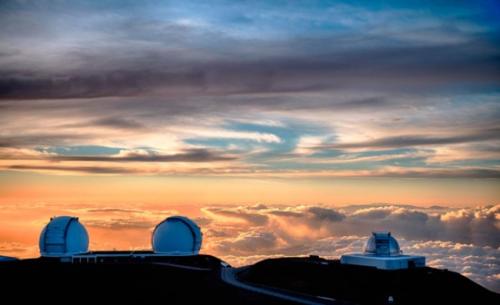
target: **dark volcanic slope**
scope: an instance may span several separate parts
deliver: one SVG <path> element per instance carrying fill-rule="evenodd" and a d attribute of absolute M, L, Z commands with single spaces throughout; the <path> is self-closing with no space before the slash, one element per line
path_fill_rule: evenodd
<path fill-rule="evenodd" d="M 430 268 L 421 268 L 391 271 L 379 270 L 369 267 L 343 265 L 337 260 L 325 260 L 318 258 L 281 258 L 265 260 L 242 270 L 239 274 L 240 280 L 250 283 L 269 286 L 348 301 L 361 304 L 387 304 L 388 297 L 392 296 L 395 304 L 500 304 L 500 295 L 486 289 L 463 276 L 458 273 Z"/>
<path fill-rule="evenodd" d="M 91 304 L 232 304 L 242 305 L 251 304 L 290 304 L 273 297 L 235 287 L 221 280 L 221 262 L 218 258 L 207 255 L 186 257 L 158 257 L 134 258 L 124 257 L 97 263 L 64 263 L 48 259 L 32 259 L 10 262 L 0 262 L 0 272 L 1 304 L 10 304 L 33 303 L 33 298 L 40 303 L 61 304 L 84 303 Z M 339 261 L 316 258 L 284 258 L 265 260 L 254 265 L 242 268 L 237 277 L 242 281 L 256 286 L 284 292 L 291 291 L 298 293 L 332 298 L 356 304 L 387 304 L 388 296 L 393 296 L 395 304 L 500 304 L 500 296 L 485 289 L 457 273 L 428 268 L 394 271 L 383 271 L 371 268 L 341 265 Z"/>
<path fill-rule="evenodd" d="M 197 258 L 177 258 L 164 262 L 141 262 L 135 261 L 92 264 L 72 264 L 40 259 L 33 259 L 14 262 L 0 262 L 0 300 L 2 305 L 17 304 L 33 304 L 35 300 L 40 304 L 80 304 L 84 302 L 88 304 L 198 304 L 283 304 L 273 298 L 249 293 L 225 284 L 220 279 L 220 261 L 216 258 L 208 256 L 201 256 Z M 179 264 L 197 268 L 208 268 L 204 270 L 178 268 L 165 265 L 170 263 Z"/>

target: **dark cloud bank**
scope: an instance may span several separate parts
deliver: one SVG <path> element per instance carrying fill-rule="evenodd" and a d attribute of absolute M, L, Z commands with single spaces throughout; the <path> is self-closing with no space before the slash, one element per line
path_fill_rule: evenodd
<path fill-rule="evenodd" d="M 113 69 L 104 65 L 101 71 L 87 71 L 86 66 L 96 66 L 91 62 L 82 64 L 80 69 L 73 71 L 65 71 L 49 74 L 45 71 L 15 70 L 0 70 L 0 99 L 55 99 L 88 98 L 118 96 L 193 95 L 207 95 L 292 92 L 303 91 L 318 91 L 332 89 L 348 88 L 367 89 L 375 87 L 386 90 L 410 90 L 449 86 L 455 83 L 467 83 L 489 85 L 498 85 L 500 81 L 498 53 L 494 51 L 483 41 L 475 41 L 476 46 L 471 47 L 470 43 L 449 47 L 407 47 L 352 50 L 344 53 L 326 49 L 324 54 L 314 56 L 310 54 L 271 56 L 263 54 L 261 58 L 251 61 L 239 59 L 237 54 L 231 59 L 208 62 L 193 59 L 189 64 L 180 58 L 158 54 L 154 65 L 146 64 L 141 60 L 124 57 L 111 52 L 96 55 L 83 59 L 106 63 L 106 56 L 114 55 L 113 61 L 119 68 Z M 274 49 L 279 50 L 299 42 L 293 42 L 286 46 L 273 45 Z M 322 42 L 328 47 L 328 38 Z"/>

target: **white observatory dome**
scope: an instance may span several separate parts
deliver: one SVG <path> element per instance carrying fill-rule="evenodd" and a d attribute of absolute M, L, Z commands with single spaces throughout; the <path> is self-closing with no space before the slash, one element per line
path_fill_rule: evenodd
<path fill-rule="evenodd" d="M 152 239 L 152 247 L 154 252 L 156 253 L 172 255 L 197 255 L 201 247 L 202 241 L 202 234 L 198 225 L 189 218 L 181 216 L 173 216 L 167 218 L 156 226 L 153 232 Z"/>
<path fill-rule="evenodd" d="M 373 232 L 371 237 L 367 241 L 365 245 L 364 251 L 366 254 L 370 254 L 380 256 L 397 256 L 401 254 L 400 248 L 398 243 L 396 239 L 392 237 L 390 232 Z"/>
<path fill-rule="evenodd" d="M 41 233 L 39 241 L 40 254 L 45 257 L 57 257 L 83 253 L 87 252 L 88 250 L 89 239 L 88 234 L 85 228 L 76 217 L 64 216 L 50 218 L 50 222 L 45 226 Z"/>

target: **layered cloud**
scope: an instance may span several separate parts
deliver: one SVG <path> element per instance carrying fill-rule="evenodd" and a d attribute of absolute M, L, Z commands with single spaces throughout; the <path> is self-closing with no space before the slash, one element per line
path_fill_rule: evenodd
<path fill-rule="evenodd" d="M 0 85 L 4 99 L 45 99 L 117 96 L 138 96 L 146 94 L 193 95 L 232 93 L 256 93 L 378 87 L 395 90 L 423 89 L 463 82 L 472 84 L 497 83 L 495 41 L 481 36 L 495 33 L 496 27 L 479 27 L 473 13 L 486 15 L 482 7 L 466 6 L 472 11 L 468 18 L 457 19 L 460 9 L 449 8 L 451 17 L 437 14 L 422 15 L 416 8 L 410 6 L 406 9 L 395 7 L 380 12 L 366 5 L 353 6 L 346 3 L 333 5 L 308 5 L 301 3 L 284 10 L 282 6 L 263 3 L 233 5 L 229 9 L 227 3 L 214 4 L 206 15 L 198 12 L 205 6 L 201 3 L 189 5 L 177 2 L 174 7 L 150 4 L 140 6 L 140 15 L 136 16 L 112 3 L 107 8 L 75 5 L 61 5 L 59 9 L 63 14 L 56 22 L 50 9 L 57 5 L 38 6 L 7 4 L 2 9 L 2 27 L 8 29 L 3 35 L 11 44 L 2 55 L 6 62 Z M 41 43 L 36 50 L 23 48 L 27 40 Z M 30 55 L 43 61 L 30 66 L 24 60 Z M 32 13 L 41 17 L 34 28 Z M 71 25 L 65 30 L 57 28 L 58 23 Z M 90 20 L 86 15 L 94 11 L 100 12 Z M 385 20 L 391 20 L 392 30 L 387 29 Z M 59 59 L 67 63 L 63 68 L 57 64 Z M 52 41 L 43 41 L 50 36 Z"/>
<path fill-rule="evenodd" d="M 382 205 L 377 206 L 352 206 L 334 209 L 328 207 L 314 206 L 262 207 L 256 209 L 251 207 L 207 208 L 202 209 L 206 214 L 216 220 L 227 221 L 234 219 L 244 219 L 247 226 L 258 228 L 266 228 L 264 232 L 284 233 L 278 237 L 289 241 L 291 245 L 298 244 L 305 238 L 325 238 L 331 236 L 347 236 L 351 235 L 362 236 L 374 230 L 389 230 L 408 240 L 441 240 L 465 244 L 473 244 L 496 248 L 500 247 L 500 239 L 498 233 L 500 229 L 500 206 L 494 206 L 460 209 L 440 208 L 421 208 L 409 206 Z M 287 227 L 292 224 L 292 228 Z"/>
<path fill-rule="evenodd" d="M 382 10 L 369 3 L 296 3 L 289 5 L 255 1 L 251 4 L 218 2 L 208 7 L 202 2 L 142 3 L 125 5 L 111 1 L 105 4 L 47 2 L 42 5 L 4 0 L 0 8 L 0 102 L 0 170 L 79 174 L 146 175 L 169 174 L 280 177 L 454 177 L 499 179 L 499 123 L 498 24 L 491 14 L 490 3 L 407 3 L 389 2 Z M 79 155 L 85 147 L 101 147 Z M 51 153 L 28 158 L 41 152 Z"/>
<path fill-rule="evenodd" d="M 459 209 L 440 207 L 421 208 L 412 206 L 382 205 L 350 206 L 335 208 L 323 206 L 258 206 L 204 208 L 205 214 L 214 220 L 205 229 L 210 240 L 205 251 L 216 253 L 235 264 L 246 264 L 268 257 L 287 255 L 308 255 L 312 254 L 335 258 L 345 253 L 362 251 L 364 242 L 373 230 L 386 230 L 391 231 L 399 239 L 403 252 L 425 255 L 430 266 L 457 271 L 494 290 L 500 291 L 500 282 L 498 278 L 500 270 L 500 238 L 500 206 L 494 206 Z M 259 215 L 259 221 L 234 222 L 230 219 L 255 219 Z M 225 232 L 214 234 L 214 230 Z"/>

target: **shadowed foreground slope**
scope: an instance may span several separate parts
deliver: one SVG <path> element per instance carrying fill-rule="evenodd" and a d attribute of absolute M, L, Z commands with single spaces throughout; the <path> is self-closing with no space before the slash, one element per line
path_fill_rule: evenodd
<path fill-rule="evenodd" d="M 202 264 L 184 259 L 174 260 L 172 264 L 167 263 L 139 262 L 135 261 L 98 264 L 75 264 L 63 263 L 41 259 L 36 259 L 5 263 L 0 263 L 0 285 L 2 292 L 2 304 L 10 304 L 31 303 L 34 297 L 39 303 L 60 304 L 67 304 L 77 302 L 84 302 L 88 304 L 100 304 L 104 302 L 111 304 L 241 304 L 283 304 L 277 300 L 268 297 L 246 293 L 247 292 L 229 286 L 220 281 L 220 264 L 218 259 L 208 256 L 202 256 L 206 264 Z M 186 268 L 176 266 L 188 266 Z"/>
<path fill-rule="evenodd" d="M 284 289 L 348 301 L 360 304 L 387 304 L 390 295 L 394 304 L 500 304 L 500 295 L 490 291 L 456 272 L 435 269 L 430 267 L 398 270 L 380 270 L 370 267 L 347 265 L 340 264 L 339 260 L 326 260 L 315 257 L 308 258 L 281 258 L 264 260 L 244 269 L 239 273 L 239 277 L 242 281 Z"/>
<path fill-rule="evenodd" d="M 241 287 L 251 285 L 265 290 L 307 298 L 321 304 L 387 304 L 388 296 L 393 296 L 395 304 L 500 304 L 500 297 L 457 273 L 429 268 L 420 268 L 411 270 L 385 271 L 365 267 L 345 266 L 335 260 L 331 261 L 318 258 L 289 258 L 265 260 L 251 266 L 235 269 L 228 267 L 217 258 L 207 255 L 185 257 L 139 258 L 124 258 L 114 261 L 86 263 L 62 263 L 54 259 L 41 258 L 0 263 L 0 286 L 2 290 L 3 304 L 31 303 L 34 297 L 39 303 L 62 304 L 78 302 L 93 304 L 106 302 L 110 304 L 247 304 L 296 304 L 267 294 L 259 293 L 259 289 L 249 290 Z M 237 279 L 244 285 L 232 285 L 220 277 L 224 270 L 234 271 Z"/>

